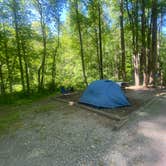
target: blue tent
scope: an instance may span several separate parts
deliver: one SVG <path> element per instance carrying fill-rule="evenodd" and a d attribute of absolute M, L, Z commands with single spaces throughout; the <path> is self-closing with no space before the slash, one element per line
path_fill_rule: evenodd
<path fill-rule="evenodd" d="M 121 89 L 119 85 L 118 86 L 115 82 L 108 80 L 99 80 L 92 82 L 87 88 L 84 92 L 79 101 L 81 103 L 85 104 L 90 105 L 101 108 L 113 108 L 125 106 L 129 106 L 130 104 L 127 99 L 125 95 Z"/>

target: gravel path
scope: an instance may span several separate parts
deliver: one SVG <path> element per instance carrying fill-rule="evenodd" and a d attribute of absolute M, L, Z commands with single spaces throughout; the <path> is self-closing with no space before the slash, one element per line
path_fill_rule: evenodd
<path fill-rule="evenodd" d="M 127 125 L 126 125 L 117 133 L 116 137 L 116 141 L 111 150 L 111 155 L 113 150 L 114 152 L 114 156 L 110 155 L 110 159 L 112 162 L 117 164 L 111 164 L 109 165 L 136 166 L 165 166 L 166 164 L 166 93 L 161 96 L 156 98 L 149 102 L 146 106 L 141 108 L 141 109 L 131 115 L 130 120 Z M 119 160 L 116 160 L 117 156 L 119 156 Z M 123 161 L 120 164 L 119 161 Z"/>
<path fill-rule="evenodd" d="M 142 165 L 149 166 L 163 166 L 166 162 L 166 96 L 157 97 L 148 105 L 132 114 L 128 123 L 124 127 L 117 131 L 112 130 L 114 122 L 106 118 L 84 110 L 81 110 L 75 107 L 71 107 L 65 104 L 63 105 L 59 102 L 51 101 L 41 104 L 46 104 L 55 105 L 55 107 L 50 107 L 50 112 L 36 113 L 30 114 L 23 119 L 23 127 L 14 132 L 13 132 L 0 138 L 0 166 L 127 166 L 125 165 L 138 166 Z"/>

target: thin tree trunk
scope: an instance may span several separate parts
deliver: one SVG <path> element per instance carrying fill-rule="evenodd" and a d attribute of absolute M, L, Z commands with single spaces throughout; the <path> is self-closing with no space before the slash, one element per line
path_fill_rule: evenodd
<path fill-rule="evenodd" d="M 42 90 L 44 87 L 44 81 L 45 71 L 45 67 L 46 53 L 47 55 L 46 48 L 46 38 L 45 25 L 43 25 L 42 30 L 43 44 L 43 55 L 41 69 L 41 86 Z"/>
<path fill-rule="evenodd" d="M 82 68 L 83 74 L 84 82 L 86 86 L 88 85 L 87 81 L 86 72 L 85 74 L 85 69 L 84 54 L 83 44 L 82 37 L 81 28 L 79 15 L 78 6 L 78 2 L 79 1 L 75 0 L 75 9 L 77 21 L 77 26 L 79 35 L 80 49 L 81 58 Z"/>
<path fill-rule="evenodd" d="M 118 80 L 120 79 L 120 75 L 119 70 L 120 72 L 119 67 L 120 66 L 119 63 L 120 65 L 119 60 L 119 55 L 117 52 L 114 56 L 114 62 L 113 71 L 113 75 L 117 81 Z"/>
<path fill-rule="evenodd" d="M 100 67 L 101 69 L 100 64 L 100 59 L 99 52 L 99 48 L 98 35 L 96 27 L 95 30 L 95 40 L 96 52 L 98 65 L 99 79 L 101 78 L 100 75 L 101 75 L 100 72 Z"/>
<path fill-rule="evenodd" d="M 42 34 L 43 49 L 42 60 L 41 64 L 38 70 L 38 89 L 39 91 L 44 88 L 44 83 L 45 69 L 45 65 L 47 50 L 46 43 L 47 45 L 46 37 L 47 39 L 46 34 L 46 26 L 44 20 L 42 5 L 39 0 L 36 0 L 38 10 L 40 17 L 40 23 Z"/>
<path fill-rule="evenodd" d="M 147 36 L 147 56 L 148 60 L 147 75 L 147 83 L 148 85 L 151 81 L 150 80 L 150 76 L 152 65 L 151 58 L 152 60 L 151 53 L 151 31 L 152 33 L 151 29 L 151 13 L 148 9 L 148 17 L 150 21 L 150 22 L 147 22 L 148 27 Z"/>
<path fill-rule="evenodd" d="M 2 69 L 2 65 L 0 61 L 0 91 L 1 95 L 4 95 L 5 93 L 5 87 L 3 75 Z"/>
<path fill-rule="evenodd" d="M 19 36 L 18 38 L 19 34 L 18 36 L 18 30 L 16 27 L 16 37 L 17 51 L 18 56 L 19 60 L 20 70 L 21 80 L 23 91 L 24 93 L 25 91 L 25 87 L 24 78 L 24 74 L 22 60 L 21 52 L 20 45 Z"/>
<path fill-rule="evenodd" d="M 57 49 L 59 48 L 56 47 L 53 53 L 53 57 L 52 70 L 52 83 L 54 87 L 55 84 L 56 70 L 56 63 Z"/>
<path fill-rule="evenodd" d="M 25 73 L 26 79 L 27 91 L 28 95 L 30 92 L 30 87 L 29 76 L 28 67 L 28 63 L 26 51 L 25 44 L 23 40 L 22 38 L 21 45 L 22 43 L 23 57 L 25 68 Z"/>
<path fill-rule="evenodd" d="M 4 42 L 5 56 L 6 62 L 8 73 L 9 88 L 10 93 L 14 92 L 13 91 L 12 84 L 12 73 L 9 60 L 8 51 L 8 44 L 6 39 L 5 38 Z M 5 26 L 3 23 L 3 27 L 4 33 L 6 33 Z"/>
<path fill-rule="evenodd" d="M 41 76 L 41 64 L 38 70 L 38 91 L 41 91 L 41 82 L 40 84 Z"/>
<path fill-rule="evenodd" d="M 60 46 L 60 35 L 59 37 L 60 33 L 60 19 L 59 16 L 57 22 L 58 20 L 58 36 L 57 45 L 53 54 L 53 58 L 52 69 L 52 82 L 53 86 L 55 86 L 55 82 L 56 72 L 56 58 L 58 50 Z"/>
<path fill-rule="evenodd" d="M 16 37 L 15 35 L 16 41 L 17 51 L 17 55 L 19 59 L 20 70 L 21 80 L 23 92 L 25 92 L 25 87 L 24 78 L 24 74 L 22 60 L 21 52 L 20 41 L 19 34 L 18 21 L 17 6 L 17 2 L 14 0 L 13 3 L 13 9 L 14 19 L 15 29 Z"/>
<path fill-rule="evenodd" d="M 127 80 L 126 79 L 126 68 L 125 65 L 126 67 L 126 63 L 125 60 L 126 62 L 125 51 L 125 45 L 124 34 L 123 19 L 123 11 L 124 13 L 123 8 L 123 2 L 124 4 L 123 0 L 120 0 L 120 31 L 121 45 L 121 54 L 122 58 L 121 56 L 122 60 L 121 63 L 122 77 L 123 81 Z"/>
<path fill-rule="evenodd" d="M 101 6 L 100 5 L 102 4 L 98 3 L 98 21 L 99 35 L 99 51 L 100 55 L 99 53 L 100 57 L 100 79 L 103 79 L 104 78 L 103 73 L 103 60 L 102 45 L 102 35 L 101 20 Z"/>

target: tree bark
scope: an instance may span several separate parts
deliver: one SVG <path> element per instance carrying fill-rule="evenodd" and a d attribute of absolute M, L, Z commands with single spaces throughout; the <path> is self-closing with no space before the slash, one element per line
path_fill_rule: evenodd
<path fill-rule="evenodd" d="M 78 2 L 79 1 L 75 0 L 75 8 L 77 25 L 79 37 L 80 47 L 81 60 L 82 66 L 83 76 L 85 85 L 87 86 L 88 84 L 86 75 L 85 70 L 84 54 L 83 43 L 81 29 L 80 21 L 78 7 Z"/>
<path fill-rule="evenodd" d="M 54 51 L 53 56 L 52 71 L 52 82 L 53 86 L 55 86 L 55 82 L 56 72 L 56 58 L 58 50 L 60 46 L 60 20 L 59 15 L 57 20 L 58 28 L 58 34 L 57 45 Z"/>
<path fill-rule="evenodd" d="M 45 24 L 43 12 L 42 5 L 39 0 L 36 0 L 37 4 L 37 8 L 40 16 L 40 23 L 42 34 L 43 49 L 42 60 L 41 64 L 38 70 L 38 87 L 39 91 L 42 89 L 44 89 L 44 85 L 45 69 L 45 64 L 47 52 L 47 44 L 46 46 L 47 42 L 46 29 L 46 24 Z"/>
<path fill-rule="evenodd" d="M 6 39 L 5 37 L 4 41 L 3 45 L 4 43 L 5 55 L 6 63 L 8 72 L 8 76 L 9 86 L 9 90 L 11 94 L 13 92 L 12 83 L 12 71 L 10 65 L 8 51 L 8 41 Z M 3 29 L 5 35 L 6 33 L 5 26 L 3 23 Z"/>
<path fill-rule="evenodd" d="M 0 85 L 0 91 L 1 95 L 4 95 L 5 93 L 5 87 L 3 74 L 2 69 L 2 65 L 0 61 L 0 82 L 1 80 Z"/>
<path fill-rule="evenodd" d="M 98 22 L 99 36 L 99 51 L 100 55 L 99 53 L 100 61 L 100 66 L 99 64 L 100 68 L 100 79 L 104 79 L 103 72 L 103 60 L 102 45 L 102 34 L 101 19 L 101 5 L 102 4 L 98 3 Z"/>
<path fill-rule="evenodd" d="M 122 77 L 123 81 L 127 80 L 126 79 L 126 66 L 125 68 L 126 64 L 125 49 L 125 45 L 124 34 L 123 17 L 124 12 L 123 9 L 124 8 L 123 5 L 124 1 L 122 0 L 120 0 L 120 32 L 121 46 L 121 59 L 122 59 L 121 63 Z"/>
<path fill-rule="evenodd" d="M 139 75 L 139 62 L 138 47 L 138 0 L 134 3 L 136 4 L 133 3 L 132 13 L 130 13 L 129 7 L 128 0 L 126 0 L 126 6 L 129 19 L 132 33 L 132 38 L 133 52 L 133 56 L 134 70 L 134 74 L 135 86 L 139 86 L 140 82 Z"/>
<path fill-rule="evenodd" d="M 98 35 L 96 27 L 95 29 L 95 41 L 96 51 L 97 61 L 98 65 L 99 79 L 101 78 L 100 75 L 101 75 L 100 72 L 100 67 L 101 69 L 100 64 L 100 59 L 99 52 L 99 48 Z"/>
<path fill-rule="evenodd" d="M 140 85 L 139 70 L 139 61 L 138 46 L 138 34 L 139 36 L 138 29 L 138 0 L 136 0 L 135 15 L 135 52 L 134 57 L 135 55 L 134 60 L 135 67 L 134 65 L 135 71 L 134 69 L 135 73 L 134 71 L 135 77 L 135 85 L 138 86 Z"/>
<path fill-rule="evenodd" d="M 150 74 L 151 80 L 151 84 L 155 86 L 157 82 L 156 83 L 157 79 L 156 81 L 157 67 L 157 2 L 158 4 L 157 0 L 153 0 L 152 3 L 152 69 Z"/>
<path fill-rule="evenodd" d="M 146 86 L 147 86 L 147 73 L 146 58 L 146 43 L 145 38 L 146 32 L 145 34 L 146 30 L 146 25 L 145 10 L 145 0 L 142 0 L 141 7 L 142 12 L 141 19 L 141 33 L 142 39 L 141 37 L 142 41 L 142 46 L 141 55 L 140 66 L 140 70 L 142 75 L 141 79 L 142 77 L 143 85 Z"/>
<path fill-rule="evenodd" d="M 45 23 L 42 27 L 42 31 L 43 45 L 43 55 L 41 67 L 41 84 L 40 85 L 43 90 L 44 86 L 44 82 L 45 70 L 45 64 L 47 51 L 46 44 L 46 32 L 44 31 L 46 31 L 45 27 Z"/>
<path fill-rule="evenodd" d="M 25 41 L 22 41 L 25 39 L 21 39 L 22 50 L 23 52 L 23 57 L 25 68 L 26 83 L 27 88 L 26 86 L 26 89 L 27 92 L 29 95 L 30 91 L 30 87 L 29 76 L 28 67 L 28 63 L 26 51 L 25 45 Z"/>
<path fill-rule="evenodd" d="M 160 80 L 159 80 L 161 88 L 163 85 L 163 72 L 162 68 L 161 55 L 161 49 L 162 41 L 163 37 L 162 39 L 162 33 L 163 21 L 164 17 L 163 8 L 161 8 L 160 22 L 160 26 L 158 34 L 159 34 L 158 41 L 158 64 L 159 72 Z"/>
<path fill-rule="evenodd" d="M 14 21 L 15 29 L 16 37 L 15 35 L 17 48 L 17 53 L 19 60 L 20 70 L 21 80 L 23 92 L 25 92 L 25 87 L 24 78 L 24 74 L 22 60 L 21 52 L 20 41 L 19 33 L 18 22 L 18 18 L 19 20 L 17 10 L 18 10 L 17 7 L 17 2 L 14 0 L 13 1 L 13 7 Z"/>
<path fill-rule="evenodd" d="M 152 33 L 151 29 L 152 25 L 151 27 L 151 21 L 152 23 L 151 18 L 151 11 L 148 10 L 148 19 L 150 20 L 149 23 L 147 19 L 147 23 L 148 27 L 147 34 L 147 54 L 148 62 L 147 66 L 148 64 L 147 71 L 147 84 L 149 84 L 150 80 L 150 74 L 152 66 L 151 63 L 152 63 L 151 60 L 152 62 L 151 58 L 152 60 L 151 51 L 151 31 Z"/>

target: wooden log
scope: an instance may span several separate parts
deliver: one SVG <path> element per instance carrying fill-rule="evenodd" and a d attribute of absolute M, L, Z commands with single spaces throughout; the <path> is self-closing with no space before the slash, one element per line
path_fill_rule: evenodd
<path fill-rule="evenodd" d="M 126 122 L 127 124 L 128 118 L 127 118 L 125 119 L 124 119 L 120 121 L 114 125 L 113 130 L 117 130 L 121 128 Z"/>
<path fill-rule="evenodd" d="M 108 118 L 112 118 L 111 119 L 120 121 L 121 120 L 126 119 L 126 115 L 125 117 L 121 117 L 110 112 L 109 113 L 99 109 L 97 109 L 90 107 L 80 104 L 76 103 L 75 106 L 85 109 L 89 111 L 91 111 L 104 116 Z"/>
<path fill-rule="evenodd" d="M 68 105 L 77 107 L 82 108 L 89 111 L 96 113 L 111 119 L 119 121 L 123 120 L 127 118 L 127 116 L 121 117 L 110 112 L 109 113 L 99 109 L 94 108 L 81 104 L 75 102 L 66 100 L 64 99 L 59 98 L 55 98 L 55 100 L 68 104 Z M 70 103 L 72 102 L 72 104 Z"/>

